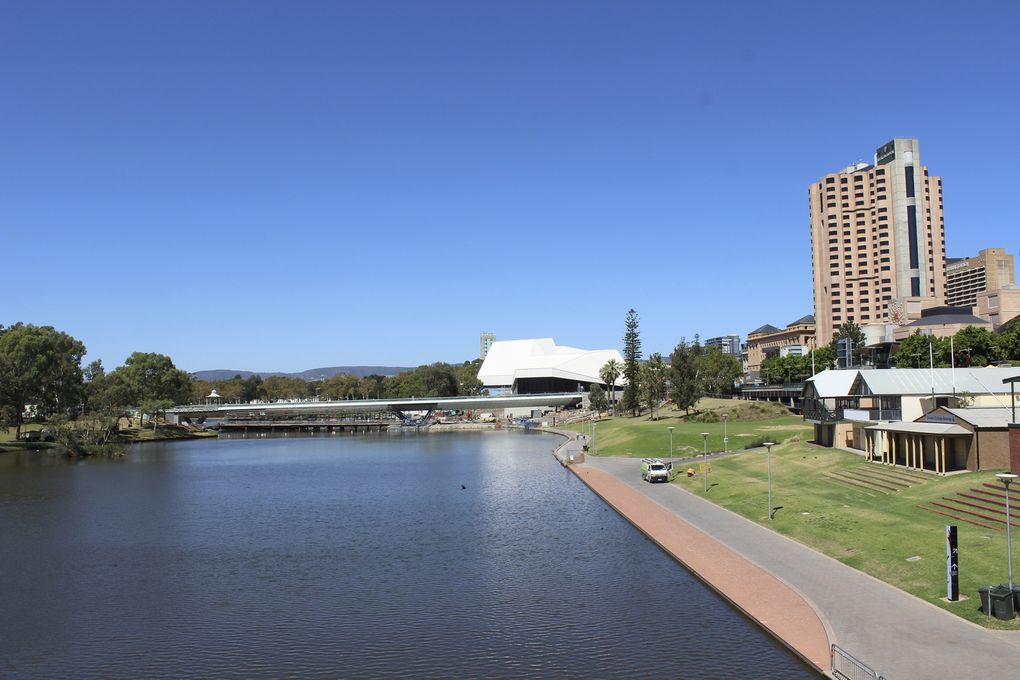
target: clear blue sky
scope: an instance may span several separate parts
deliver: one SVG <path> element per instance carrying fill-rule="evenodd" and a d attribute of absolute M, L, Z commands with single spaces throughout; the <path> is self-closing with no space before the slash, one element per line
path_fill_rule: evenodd
<path fill-rule="evenodd" d="M 774 2 L 249 2 L 59 2 L 7 0 L 0 5 L 0 233 L 2 244 L 0 322 L 52 325 L 85 341 L 92 357 L 113 369 L 133 351 L 164 352 L 186 371 L 217 368 L 290 371 L 341 364 L 410 365 L 475 358 L 482 330 L 506 339 L 552 336 L 560 343 L 593 349 L 621 346 L 627 309 L 639 311 L 644 350 L 668 353 L 680 338 L 747 332 L 766 322 L 781 326 L 812 311 L 807 185 L 900 135 L 920 138 L 922 161 L 944 180 L 948 256 L 967 256 L 984 247 L 1020 248 L 1017 201 L 1020 184 L 1020 12 L 1016 3 Z"/>

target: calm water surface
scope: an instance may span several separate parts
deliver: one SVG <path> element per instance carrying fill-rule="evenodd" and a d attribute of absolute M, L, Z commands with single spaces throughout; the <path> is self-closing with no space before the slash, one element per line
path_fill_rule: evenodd
<path fill-rule="evenodd" d="M 125 459 L 70 462 L 42 453 L 0 454 L 0 678 L 253 678 L 512 677 L 817 678 L 803 663 L 725 604 L 612 511 L 549 455 L 557 437 L 488 432 L 416 435 L 380 435 L 179 442 L 133 446 Z"/>

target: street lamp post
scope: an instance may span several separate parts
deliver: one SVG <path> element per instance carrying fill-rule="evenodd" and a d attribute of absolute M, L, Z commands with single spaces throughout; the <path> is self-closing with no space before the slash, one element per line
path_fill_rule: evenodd
<path fill-rule="evenodd" d="M 1010 483 L 1019 476 L 1015 474 L 1005 473 L 1000 473 L 995 476 L 1004 484 L 1005 490 L 1005 508 L 1006 522 L 1007 544 L 1008 576 L 1008 584 L 1012 595 L 1014 584 L 1011 545 L 1010 520 L 1009 491 Z"/>
<path fill-rule="evenodd" d="M 669 439 L 670 443 L 669 448 L 670 469 L 672 472 L 673 458 L 673 433 L 674 427 L 669 425 L 668 429 L 669 433 Z"/>
<path fill-rule="evenodd" d="M 775 442 L 763 442 L 767 449 L 767 459 L 768 493 L 768 516 L 771 521 L 772 518 L 772 492 L 771 469 L 771 449 Z"/>
<path fill-rule="evenodd" d="M 728 452 L 728 433 L 727 429 L 728 419 L 728 414 L 723 414 L 724 426 L 724 436 L 723 440 L 724 446 L 724 452 Z"/>
<path fill-rule="evenodd" d="M 707 451 L 707 439 L 710 433 L 702 432 L 703 440 L 703 471 L 702 471 L 704 482 L 704 490 L 707 494 L 708 484 L 708 474 Z"/>

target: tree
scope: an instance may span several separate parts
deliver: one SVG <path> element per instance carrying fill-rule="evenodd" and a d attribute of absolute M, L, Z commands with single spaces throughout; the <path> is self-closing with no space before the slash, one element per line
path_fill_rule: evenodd
<path fill-rule="evenodd" d="M 420 396 L 439 397 L 450 397 L 458 395 L 458 386 L 456 377 L 452 368 L 449 364 L 438 362 L 419 369 L 422 374 L 422 384 L 424 391 Z"/>
<path fill-rule="evenodd" d="M 623 356 L 624 360 L 623 375 L 627 381 L 623 397 L 623 409 L 637 416 L 640 406 L 640 360 L 642 356 L 640 336 L 638 331 L 639 321 L 636 311 L 632 308 L 628 312 L 625 323 L 624 347 Z"/>
<path fill-rule="evenodd" d="M 286 399 L 303 399 L 315 395 L 315 386 L 304 379 L 278 375 L 271 375 L 262 382 L 261 387 L 264 392 L 265 398 L 271 401 Z"/>
<path fill-rule="evenodd" d="M 698 362 L 698 372 L 704 392 L 708 394 L 730 394 L 733 389 L 733 383 L 742 374 L 742 368 L 740 360 L 731 354 L 724 353 L 720 347 L 704 347 Z"/>
<path fill-rule="evenodd" d="M 866 345 L 866 337 L 859 325 L 852 321 L 847 321 L 841 325 L 834 336 L 830 346 L 839 358 L 840 354 L 839 349 L 840 340 L 849 339 L 850 343 L 851 361 L 854 356 L 859 356 L 861 349 Z"/>
<path fill-rule="evenodd" d="M 473 396 L 481 394 L 483 388 L 483 384 L 477 377 L 478 372 L 482 363 L 481 358 L 470 361 L 466 361 L 462 364 L 453 368 L 457 384 L 457 394 L 460 396 Z"/>
<path fill-rule="evenodd" d="M 649 408 L 651 420 L 655 420 L 655 409 L 666 396 L 667 370 L 661 354 L 657 352 L 651 355 L 646 363 L 641 367 L 640 382 L 642 399 Z"/>
<path fill-rule="evenodd" d="M 83 394 L 83 374 L 80 363 L 86 351 L 83 343 L 73 337 L 50 326 L 38 327 L 31 324 L 18 323 L 8 328 L 0 328 L 0 408 L 6 423 L 16 428 L 16 436 L 20 436 L 24 405 L 34 404 L 48 414 L 78 404 Z"/>
<path fill-rule="evenodd" d="M 949 367 L 949 341 L 945 338 L 938 338 L 915 331 L 915 333 L 902 341 L 894 359 L 897 368 L 912 368 L 927 367 L 931 365 L 929 356 L 931 352 L 931 359 L 935 367 Z"/>
<path fill-rule="evenodd" d="M 134 352 L 125 362 L 124 366 L 119 367 L 110 374 L 110 378 L 123 382 L 121 386 L 125 391 L 124 397 L 129 398 L 128 404 L 137 405 L 143 414 L 149 414 L 156 418 L 160 412 L 173 405 L 184 403 L 190 398 L 192 377 L 188 373 L 176 368 L 169 356 L 156 353 Z"/>
<path fill-rule="evenodd" d="M 136 403 L 123 373 L 116 370 L 108 374 L 96 375 L 85 385 L 86 402 L 90 411 L 97 412 L 104 415 L 122 414 L 128 407 Z"/>
<path fill-rule="evenodd" d="M 690 414 L 690 408 L 694 406 L 701 397 L 701 392 L 699 383 L 697 362 L 700 351 L 695 349 L 695 345 L 687 343 L 686 339 L 682 338 L 670 355 L 670 390 L 669 394 L 670 398 L 677 407 L 684 409 L 686 413 Z"/>
<path fill-rule="evenodd" d="M 621 375 L 623 368 L 620 362 L 614 358 L 608 360 L 601 368 L 598 375 L 611 390 L 611 404 L 614 414 L 616 406 L 616 395 L 615 397 L 616 382 Z"/>
<path fill-rule="evenodd" d="M 1007 360 L 1016 361 L 1020 360 L 1020 316 L 1006 323 L 998 330 L 996 340 L 1001 357 Z"/>
<path fill-rule="evenodd" d="M 596 383 L 591 385 L 589 396 L 590 407 L 594 412 L 599 413 L 607 411 L 609 407 L 609 404 L 605 392 L 601 386 Z"/>
<path fill-rule="evenodd" d="M 972 326 L 967 326 L 956 333 L 953 339 L 954 362 L 958 366 L 985 366 L 998 360 L 1002 357 L 1001 349 L 995 335 L 989 330 Z"/>
<path fill-rule="evenodd" d="M 835 365 L 836 355 L 831 346 L 826 346 L 815 349 L 813 354 L 814 362 L 814 373 L 820 372 L 827 369 L 833 368 Z M 812 374 L 811 356 L 809 352 L 806 371 Z"/>
<path fill-rule="evenodd" d="M 239 397 L 240 401 L 249 403 L 253 401 L 259 400 L 265 397 L 265 391 L 262 385 L 263 380 L 259 374 L 253 374 L 246 380 L 242 381 Z"/>

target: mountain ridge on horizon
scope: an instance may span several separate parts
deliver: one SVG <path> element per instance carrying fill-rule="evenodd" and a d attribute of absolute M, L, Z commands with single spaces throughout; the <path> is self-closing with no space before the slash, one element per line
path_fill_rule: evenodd
<path fill-rule="evenodd" d="M 259 376 L 263 379 L 273 376 L 278 376 L 308 380 L 317 380 L 329 378 L 339 374 L 349 374 L 358 378 L 362 378 L 369 375 L 394 376 L 407 371 L 414 370 L 414 367 L 383 366 L 335 366 L 309 369 L 301 372 L 261 371 L 232 370 L 228 369 L 215 369 L 195 371 L 191 374 L 197 379 L 207 381 L 214 381 L 229 380 L 238 375 L 245 380 L 255 375 Z"/>

